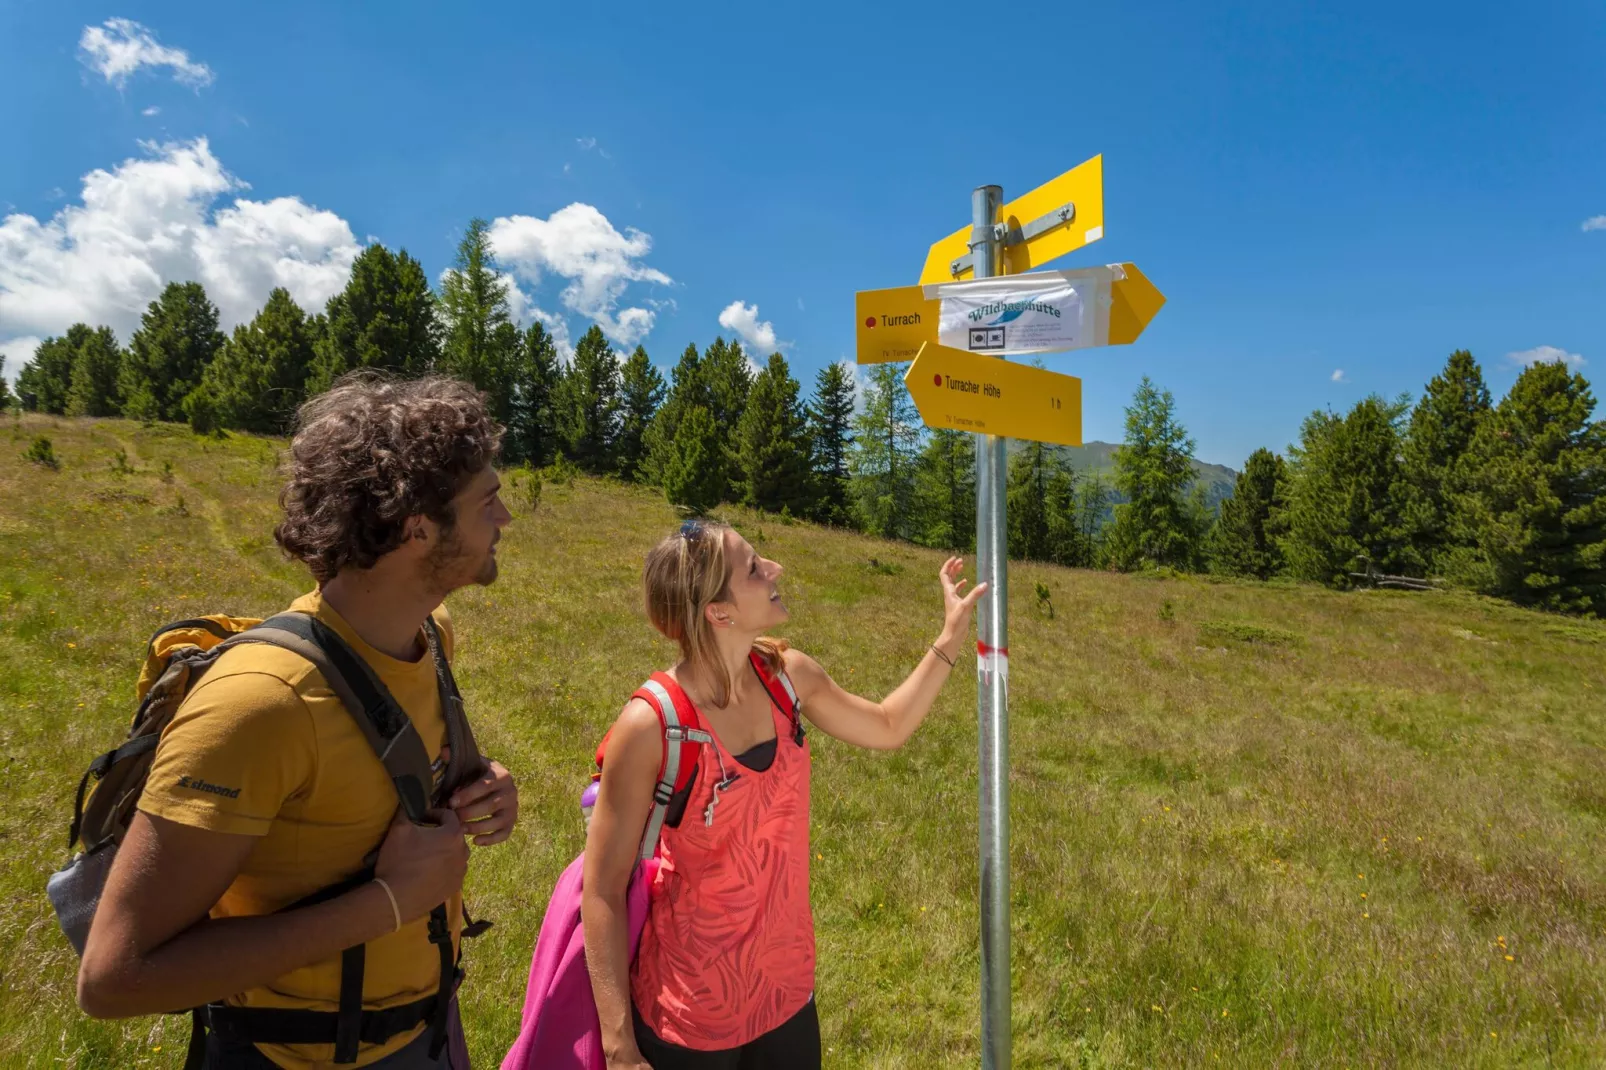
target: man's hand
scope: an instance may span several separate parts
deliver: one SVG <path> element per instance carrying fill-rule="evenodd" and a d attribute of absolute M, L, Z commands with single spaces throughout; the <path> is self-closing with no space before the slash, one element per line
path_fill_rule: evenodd
<path fill-rule="evenodd" d="M 414 825 L 398 811 L 381 847 L 375 865 L 375 876 L 384 879 L 390 887 L 402 922 L 407 922 L 423 916 L 461 890 L 468 865 L 469 850 L 462 840 L 463 831 L 455 814 L 449 810 L 431 810 L 428 815 L 436 824 Z"/>
<path fill-rule="evenodd" d="M 500 763 L 489 761 L 485 772 L 480 778 L 465 785 L 453 794 L 448 803 L 463 826 L 465 834 L 471 834 L 474 846 L 488 846 L 500 843 L 509 838 L 517 820 L 518 806 L 517 788 L 509 772 Z"/>

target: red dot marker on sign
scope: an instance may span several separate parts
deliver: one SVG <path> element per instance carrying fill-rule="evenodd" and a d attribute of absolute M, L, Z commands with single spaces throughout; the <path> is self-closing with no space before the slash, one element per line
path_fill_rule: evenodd
<path fill-rule="evenodd" d="M 942 377 L 940 373 L 934 375 L 934 384 L 939 387 L 942 385 Z"/>
<path fill-rule="evenodd" d="M 874 316 L 868 317 L 865 324 L 867 328 L 874 328 L 876 325 L 876 320 Z"/>

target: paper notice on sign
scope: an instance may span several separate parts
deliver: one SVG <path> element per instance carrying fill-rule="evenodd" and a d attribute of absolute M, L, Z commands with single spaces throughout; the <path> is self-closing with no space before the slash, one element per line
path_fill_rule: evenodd
<path fill-rule="evenodd" d="M 1026 283 L 1026 275 L 942 287 L 938 341 L 944 346 L 975 352 L 1001 354 L 1024 354 L 1078 349 L 1091 344 L 1087 314 L 1091 302 L 1085 284 L 1047 273 Z"/>

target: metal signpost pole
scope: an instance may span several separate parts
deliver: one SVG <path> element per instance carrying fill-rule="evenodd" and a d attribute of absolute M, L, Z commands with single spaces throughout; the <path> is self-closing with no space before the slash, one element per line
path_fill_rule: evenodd
<path fill-rule="evenodd" d="M 978 607 L 979 828 L 981 951 L 981 1065 L 984 1070 L 1010 1070 L 1012 1057 L 1010 942 L 1010 881 L 1007 700 L 1007 558 L 1005 504 L 1007 476 L 1006 439 L 997 436 L 977 435 L 977 582 L 990 584 Z M 969 245 L 976 280 L 1000 274 L 1002 244 L 995 230 L 1003 198 L 1000 186 L 981 186 L 972 192 L 973 227 Z"/>

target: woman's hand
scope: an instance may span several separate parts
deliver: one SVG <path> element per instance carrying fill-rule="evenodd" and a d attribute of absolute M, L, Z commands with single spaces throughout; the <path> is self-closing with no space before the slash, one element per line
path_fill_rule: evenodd
<path fill-rule="evenodd" d="M 944 595 L 944 623 L 942 633 L 936 644 L 951 660 L 956 659 L 967 636 L 975 603 L 988 590 L 988 584 L 982 582 L 967 593 L 963 590 L 968 582 L 960 576 L 964 563 L 961 557 L 951 557 L 943 565 L 939 573 Z"/>

